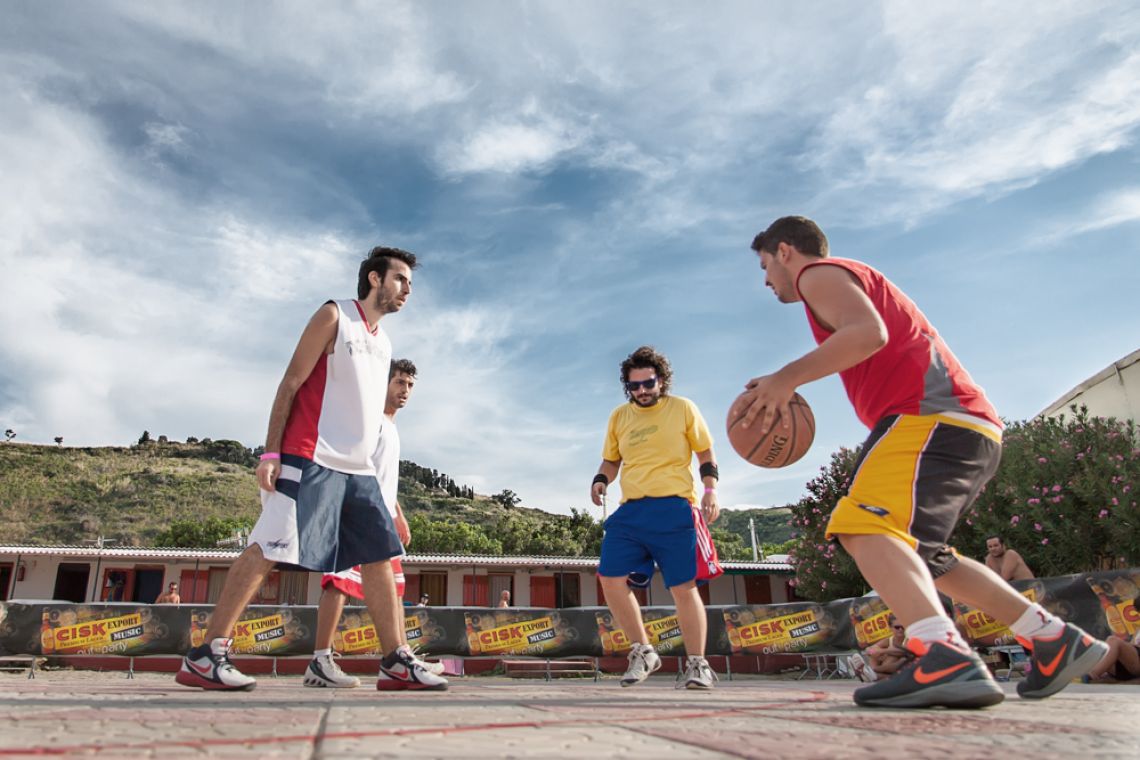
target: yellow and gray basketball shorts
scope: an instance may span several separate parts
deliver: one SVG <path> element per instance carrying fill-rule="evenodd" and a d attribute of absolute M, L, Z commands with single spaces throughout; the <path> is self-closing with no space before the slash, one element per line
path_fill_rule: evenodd
<path fill-rule="evenodd" d="M 880 534 L 892 536 L 910 545 L 924 560 L 935 578 L 952 569 L 958 562 L 956 553 L 947 543 L 958 521 L 996 471 L 1000 461 L 1001 439 L 997 429 L 980 420 L 977 425 L 953 415 L 893 415 L 884 418 L 873 428 L 860 453 L 847 495 L 840 499 L 826 527 L 827 537 L 857 534 Z"/>

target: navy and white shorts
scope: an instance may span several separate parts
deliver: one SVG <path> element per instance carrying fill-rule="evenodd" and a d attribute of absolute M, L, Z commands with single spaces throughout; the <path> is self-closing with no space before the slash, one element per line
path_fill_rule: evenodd
<path fill-rule="evenodd" d="M 371 475 L 350 475 L 326 468 L 310 460 L 282 453 L 280 474 L 273 492 L 261 491 L 262 513 L 250 536 L 249 543 L 260 545 L 265 559 L 299 566 L 312 571 L 335 572 L 400 556 L 403 552 L 390 512 L 384 504 L 376 477 Z"/>

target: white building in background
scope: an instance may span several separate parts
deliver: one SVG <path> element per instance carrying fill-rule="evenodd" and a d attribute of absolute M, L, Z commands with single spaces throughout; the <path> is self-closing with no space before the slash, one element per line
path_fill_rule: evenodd
<path fill-rule="evenodd" d="M 1038 417 L 1055 417 L 1065 414 L 1071 416 L 1070 406 L 1087 406 L 1090 415 L 1140 422 L 1140 350 L 1136 350 L 1110 365 L 1078 385 L 1039 413 Z"/>

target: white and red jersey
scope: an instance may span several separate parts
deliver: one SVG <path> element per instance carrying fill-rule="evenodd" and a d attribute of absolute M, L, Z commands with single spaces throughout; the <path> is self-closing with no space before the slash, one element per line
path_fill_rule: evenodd
<path fill-rule="evenodd" d="M 393 416 L 385 415 L 378 443 L 372 457 L 382 498 L 394 521 L 397 515 L 397 503 L 400 451 L 400 440 Z"/>
<path fill-rule="evenodd" d="M 337 333 L 332 352 L 319 361 L 296 395 L 284 431 L 281 452 L 309 459 L 326 468 L 352 475 L 374 475 L 376 471 L 373 456 L 382 430 L 392 350 L 390 340 L 378 325 L 370 325 L 359 302 L 355 300 L 333 301 L 339 312 Z"/>

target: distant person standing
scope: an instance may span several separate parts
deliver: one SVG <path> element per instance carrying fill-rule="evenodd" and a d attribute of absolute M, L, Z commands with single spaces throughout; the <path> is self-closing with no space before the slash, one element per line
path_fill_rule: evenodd
<path fill-rule="evenodd" d="M 509 608 L 511 605 L 511 592 L 505 589 L 501 592 L 499 601 L 497 606 L 500 608 Z"/>
<path fill-rule="evenodd" d="M 390 561 L 404 552 L 393 521 L 381 494 L 372 457 L 382 430 L 386 388 L 392 355 L 391 344 L 378 322 L 385 316 L 401 309 L 411 292 L 415 255 L 397 248 L 374 247 L 358 269 L 357 298 L 326 302 L 312 317 L 303 332 L 273 402 L 265 447 L 257 472 L 263 511 L 249 538 L 250 545 L 232 566 L 210 620 L 204 644 L 189 651 L 175 680 L 183 685 L 220 690 L 250 690 L 256 682 L 231 663 L 232 632 L 239 616 L 277 561 L 321 572 L 336 572 L 360 564 L 366 604 L 378 633 L 383 654 L 377 686 L 382 689 L 446 689 L 447 682 L 427 672 L 402 641 L 404 618 Z"/>
<path fill-rule="evenodd" d="M 630 354 L 621 365 L 621 378 L 627 401 L 611 413 L 603 447 L 603 460 L 590 488 L 593 504 L 602 506 L 610 482 L 621 472 L 622 505 L 606 520 L 598 574 L 610 612 L 632 644 L 621 686 L 631 686 L 641 682 L 662 665 L 658 654 L 648 639 L 637 600 L 627 584 L 628 575 L 656 562 L 674 599 L 687 658 L 683 680 L 686 689 L 711 689 L 715 677 L 704 656 L 708 619 L 696 583 L 720 574 L 705 521 L 714 522 L 719 514 L 716 492 L 718 473 L 709 430 L 696 405 L 688 399 L 669 395 L 673 373 L 667 358 L 647 345 Z M 698 498 L 691 470 L 694 452 L 699 463 L 704 495 Z"/>
<path fill-rule="evenodd" d="M 154 604 L 167 604 L 180 605 L 181 599 L 178 590 L 178 584 L 175 582 L 170 582 L 166 591 L 157 597 Z"/>
<path fill-rule="evenodd" d="M 430 602 L 430 596 L 426 593 L 421 593 L 417 606 L 421 607 L 425 607 L 429 606 Z"/>
<path fill-rule="evenodd" d="M 1006 581 L 1024 580 L 1036 578 L 1025 561 L 1017 551 L 1006 547 L 1003 539 L 999 536 L 992 536 L 986 539 L 987 554 L 985 560 L 987 567 L 999 575 Z"/>

